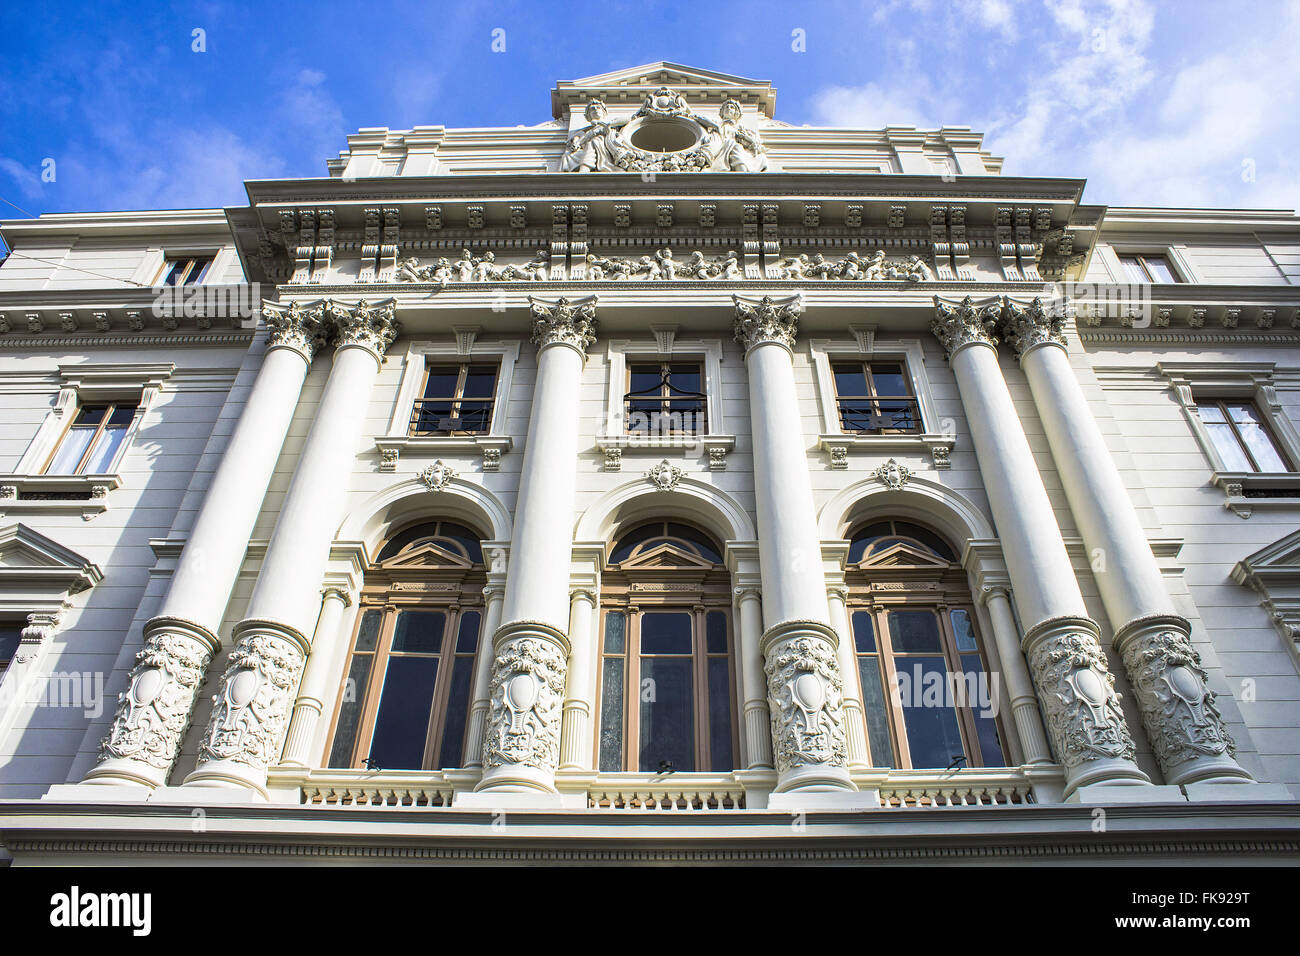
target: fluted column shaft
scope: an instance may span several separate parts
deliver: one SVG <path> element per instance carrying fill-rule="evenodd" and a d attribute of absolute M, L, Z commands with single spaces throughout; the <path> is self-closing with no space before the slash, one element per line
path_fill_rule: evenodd
<path fill-rule="evenodd" d="M 307 370 L 322 338 L 324 304 L 279 306 L 268 302 L 261 308 L 269 329 L 269 345 L 245 404 L 216 469 L 157 614 L 144 625 L 144 643 L 101 750 L 98 764 L 84 777 L 84 783 L 142 785 L 153 788 L 164 784 L 179 752 L 207 666 L 221 645 L 218 630 L 299 398 Z"/>
<path fill-rule="evenodd" d="M 348 642 L 341 629 L 344 612 L 351 602 L 347 592 L 337 586 L 324 589 L 321 609 L 286 737 L 281 763 L 294 766 L 308 767 L 312 759 L 312 747 L 324 707 L 324 701 L 340 668 L 341 658 L 346 654 Z"/>
<path fill-rule="evenodd" d="M 842 700 L 843 685 L 836 655 L 839 641 L 830 621 L 817 524 L 793 370 L 793 348 L 801 305 L 797 296 L 775 304 L 768 298 L 755 302 L 736 297 L 735 338 L 745 346 L 748 373 L 763 612 L 765 628 L 761 649 L 765 658 L 775 763 L 778 774 L 777 792 L 808 790 L 855 790 L 848 773 Z"/>
<path fill-rule="evenodd" d="M 737 642 L 742 682 L 743 708 L 746 735 L 745 762 L 746 769 L 772 768 L 773 764 L 770 711 L 760 646 L 763 634 L 762 619 L 762 608 L 759 591 L 751 587 L 739 587 L 734 590 L 738 615 Z"/>
<path fill-rule="evenodd" d="M 501 625 L 494 636 L 495 654 L 490 682 L 488 724 L 484 745 L 484 774 L 476 790 L 505 792 L 552 791 L 559 758 L 565 677 L 571 649 L 569 639 L 570 579 L 578 445 L 577 422 L 585 350 L 595 339 L 595 298 L 590 297 L 573 304 L 563 298 L 553 302 L 531 299 L 533 341 L 538 347 L 537 372 L 518 496 Z"/>
<path fill-rule="evenodd" d="M 569 635 L 571 650 L 566 685 L 566 696 L 563 706 L 563 718 L 560 768 L 568 770 L 593 769 L 594 748 L 592 707 L 596 697 L 596 666 L 597 653 L 594 624 L 595 613 L 598 602 L 593 592 L 584 588 L 574 591 L 572 596 Z"/>
<path fill-rule="evenodd" d="M 831 622 L 839 636 L 837 655 L 844 688 L 843 695 L 843 704 L 846 733 L 847 763 L 850 769 L 868 769 L 871 765 L 867 744 L 865 718 L 855 643 L 848 614 L 846 601 L 847 590 L 841 585 L 829 587 L 827 592 Z"/>
<path fill-rule="evenodd" d="M 372 308 L 363 301 L 352 308 L 334 304 L 329 308 L 338 338 L 333 365 L 279 515 L 243 620 L 231 632 L 237 644 L 229 660 L 206 733 L 201 742 L 196 770 L 186 778 L 185 784 L 243 788 L 263 794 L 267 768 L 280 752 L 289 712 L 321 609 L 321 585 L 335 532 L 342 516 L 370 393 L 384 353 L 397 334 L 391 301 Z"/>
<path fill-rule="evenodd" d="M 1017 609 L 1026 628 L 1023 645 L 1058 755 L 1067 772 L 1067 794 L 1086 784 L 1113 783 L 1148 784 L 1147 778 L 1134 762 L 1135 751 L 1100 644 L 1100 630 L 1089 617 L 1047 493 L 999 366 L 993 334 L 998 315 L 988 307 L 976 308 L 969 299 L 955 306 L 936 299 L 937 316 L 931 328 L 947 350 L 1008 569 Z"/>
<path fill-rule="evenodd" d="M 490 575 L 488 586 L 483 589 L 486 603 L 480 640 L 486 643 L 479 651 L 475 664 L 473 702 L 471 706 L 465 761 L 465 768 L 481 768 L 483 763 L 483 747 L 489 703 L 490 685 L 494 655 L 491 643 L 493 637 L 500 625 L 504 593 L 503 584 L 493 582 Z"/>
<path fill-rule="evenodd" d="M 1115 634 L 1115 644 L 1133 686 L 1148 737 L 1168 784 L 1251 781 L 1250 774 L 1233 759 L 1234 747 L 1206 683 L 1206 675 L 1190 638 L 1190 624 L 1177 613 L 1130 497 L 1069 362 L 1063 330 L 1064 315 L 1046 311 L 1039 299 L 1026 306 L 1006 301 L 1002 315 L 1006 337 L 1018 353 L 1073 515 L 1088 550 L 1104 559 L 1093 567 L 1101 597 Z"/>
<path fill-rule="evenodd" d="M 1051 753 L 1045 734 L 1032 681 L 1026 666 L 1007 590 L 999 585 L 985 589 L 984 600 L 990 616 L 994 641 L 1005 678 L 1014 721 L 1025 764 L 1052 763 Z"/>

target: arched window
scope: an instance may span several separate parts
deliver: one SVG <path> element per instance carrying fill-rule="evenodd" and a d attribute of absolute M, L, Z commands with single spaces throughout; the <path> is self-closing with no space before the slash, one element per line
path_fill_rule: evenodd
<path fill-rule="evenodd" d="M 463 758 L 475 660 L 481 641 L 482 591 L 485 581 L 480 535 L 461 524 L 436 520 L 412 526 L 390 537 L 366 572 L 359 614 L 338 704 L 329 767 L 385 769 L 432 769 L 460 767 Z"/>
<path fill-rule="evenodd" d="M 1000 688 L 990 675 L 966 579 L 953 549 L 944 538 L 924 526 L 900 520 L 885 520 L 865 525 L 852 534 L 846 576 L 849 587 L 849 614 L 859 667 L 872 765 L 906 768 L 988 767 L 1005 765 L 1002 729 L 997 716 Z"/>
<path fill-rule="evenodd" d="M 736 711 L 736 680 L 730 606 L 730 576 L 722 564 L 721 550 L 711 537 L 691 526 L 662 520 L 635 527 L 619 537 L 611 551 L 610 564 L 603 577 L 601 601 L 603 615 L 597 768 L 602 771 L 732 771 L 738 751 Z"/>

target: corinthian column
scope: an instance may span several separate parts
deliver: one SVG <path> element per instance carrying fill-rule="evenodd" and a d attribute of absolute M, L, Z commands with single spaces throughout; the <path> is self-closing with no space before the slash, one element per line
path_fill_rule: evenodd
<path fill-rule="evenodd" d="M 1100 629 L 1089 617 L 1054 514 L 998 362 L 993 332 L 1001 305 L 975 307 L 969 297 L 954 306 L 935 297 L 936 316 L 931 329 L 948 353 L 1007 565 L 1017 609 L 1025 628 L 1022 644 L 1058 757 L 1066 770 L 1066 795 L 1088 784 L 1146 784 L 1150 782 L 1134 762 L 1135 751 L 1100 644 Z"/>
<path fill-rule="evenodd" d="M 200 742 L 197 769 L 186 778 L 185 785 L 234 787 L 263 794 L 268 766 L 279 757 L 290 710 L 321 609 L 321 588 L 332 540 L 343 513 L 370 392 L 385 351 L 398 334 L 391 300 L 372 307 L 363 301 L 352 307 L 332 303 L 328 309 L 337 334 L 334 362 L 277 521 L 244 618 L 231 632 L 237 643 L 229 660 L 206 732 Z"/>
<path fill-rule="evenodd" d="M 221 646 L 217 632 L 297 403 L 308 367 L 322 339 L 324 303 L 283 306 L 264 301 L 261 309 L 269 330 L 269 344 L 257 376 L 215 472 L 157 615 L 143 626 L 144 643 L 101 749 L 98 763 L 82 782 L 157 787 L 165 783 L 191 719 L 197 692 L 212 656 Z"/>
<path fill-rule="evenodd" d="M 1104 570 L 1094 573 L 1115 637 L 1115 644 L 1135 692 L 1146 732 L 1168 784 L 1249 782 L 1253 779 L 1234 759 L 1235 747 L 1206 684 L 1206 674 L 1191 643 L 1189 622 L 1177 613 L 1126 489 L 1070 365 L 1060 312 L 1047 312 L 1037 298 L 1027 306 L 1005 300 L 1002 317 L 1006 338 L 1018 353 L 1070 506 L 1088 551 L 1105 555 Z"/>
<path fill-rule="evenodd" d="M 532 342 L 538 347 L 537 372 L 519 490 L 502 615 L 503 624 L 494 634 L 486 734 L 483 749 L 484 774 L 476 790 L 491 792 L 480 800 L 500 800 L 499 793 L 554 792 L 554 777 L 559 759 L 562 708 L 569 652 L 570 576 L 578 446 L 577 424 L 581 378 L 587 349 L 595 340 L 595 297 L 547 302 L 531 298 Z M 479 802 L 461 797 L 460 804 Z"/>
<path fill-rule="evenodd" d="M 837 657 L 838 638 L 830 620 L 819 538 L 792 364 L 801 300 L 797 295 L 783 300 L 746 300 L 736 295 L 735 339 L 745 346 L 749 385 L 764 631 L 760 646 L 765 662 L 777 782 L 776 791 L 854 791 L 848 772 L 841 681 Z"/>

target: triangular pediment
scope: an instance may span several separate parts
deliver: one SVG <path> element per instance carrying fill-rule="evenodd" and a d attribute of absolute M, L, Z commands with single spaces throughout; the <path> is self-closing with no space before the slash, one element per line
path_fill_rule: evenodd
<path fill-rule="evenodd" d="M 699 555 L 676 546 L 669 542 L 665 542 L 621 563 L 620 567 L 625 570 L 636 569 L 640 570 L 661 569 L 688 569 L 708 570 L 714 567 L 712 563 Z"/>
<path fill-rule="evenodd" d="M 569 108 L 579 109 L 592 97 L 603 98 L 612 109 L 621 104 L 639 104 L 647 94 L 661 87 L 669 87 L 681 93 L 692 103 L 721 103 L 724 99 L 733 98 L 771 118 L 773 114 L 776 92 L 769 82 L 665 61 L 658 61 L 573 80 L 559 82 L 552 91 L 553 116 L 561 118 Z"/>
<path fill-rule="evenodd" d="M 1232 579 L 1240 583 L 1259 588 L 1265 582 L 1300 586 L 1300 530 L 1296 530 L 1239 561 L 1231 572 Z"/>
<path fill-rule="evenodd" d="M 380 567 L 389 570 L 407 570 L 468 569 L 473 566 L 473 562 L 464 556 L 431 542 L 426 542 L 380 563 Z"/>
<path fill-rule="evenodd" d="M 881 551 L 868 556 L 859 564 L 863 569 L 908 568 L 923 568 L 946 569 L 950 566 L 950 562 L 928 551 L 903 542 L 898 542 Z"/>
<path fill-rule="evenodd" d="M 102 571 L 82 555 L 21 523 L 16 523 L 0 530 L 0 579 L 15 582 L 21 580 L 39 580 L 73 593 L 94 585 L 102 579 Z"/>

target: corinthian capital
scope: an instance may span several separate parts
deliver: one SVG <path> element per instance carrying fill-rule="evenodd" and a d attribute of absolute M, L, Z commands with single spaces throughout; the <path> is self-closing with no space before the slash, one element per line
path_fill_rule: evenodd
<path fill-rule="evenodd" d="M 562 297 L 553 302 L 537 299 L 530 296 L 529 300 L 532 314 L 532 328 L 531 341 L 540 349 L 550 345 L 563 344 L 574 348 L 584 355 L 588 347 L 595 342 L 597 330 L 595 315 L 596 296 L 589 296 L 574 302 Z"/>
<path fill-rule="evenodd" d="M 286 305 L 263 300 L 261 311 L 269 331 L 269 348 L 288 348 L 300 353 L 309 364 L 325 338 L 324 314 L 325 308 L 324 300 L 309 304 L 293 302 Z"/>
<path fill-rule="evenodd" d="M 757 300 L 733 295 L 736 311 L 733 329 L 736 341 L 744 345 L 747 351 L 757 345 L 767 342 L 774 342 L 792 349 L 798 330 L 798 317 L 802 310 L 802 300 L 799 294 L 785 298 L 774 300 L 767 295 Z"/>
<path fill-rule="evenodd" d="M 364 299 L 351 306 L 340 303 L 330 302 L 329 310 L 337 331 L 336 348 L 355 346 L 363 347 L 372 353 L 377 360 L 381 359 L 400 331 L 399 326 L 395 319 L 395 300 L 390 299 L 371 305 Z"/>
<path fill-rule="evenodd" d="M 993 334 L 1000 316 L 1002 304 L 1000 300 L 977 307 L 968 295 L 960 303 L 952 304 L 935 296 L 936 317 L 931 324 L 931 330 L 939 340 L 950 357 L 962 347 L 977 343 L 996 345 L 998 340 Z"/>
<path fill-rule="evenodd" d="M 1005 298 L 1002 313 L 1002 329 L 1004 337 L 1020 356 L 1030 349 L 1042 344 L 1055 344 L 1064 347 L 1066 343 L 1063 331 L 1065 316 L 1062 309 L 1047 309 L 1040 298 L 1036 298 L 1026 305 Z"/>

